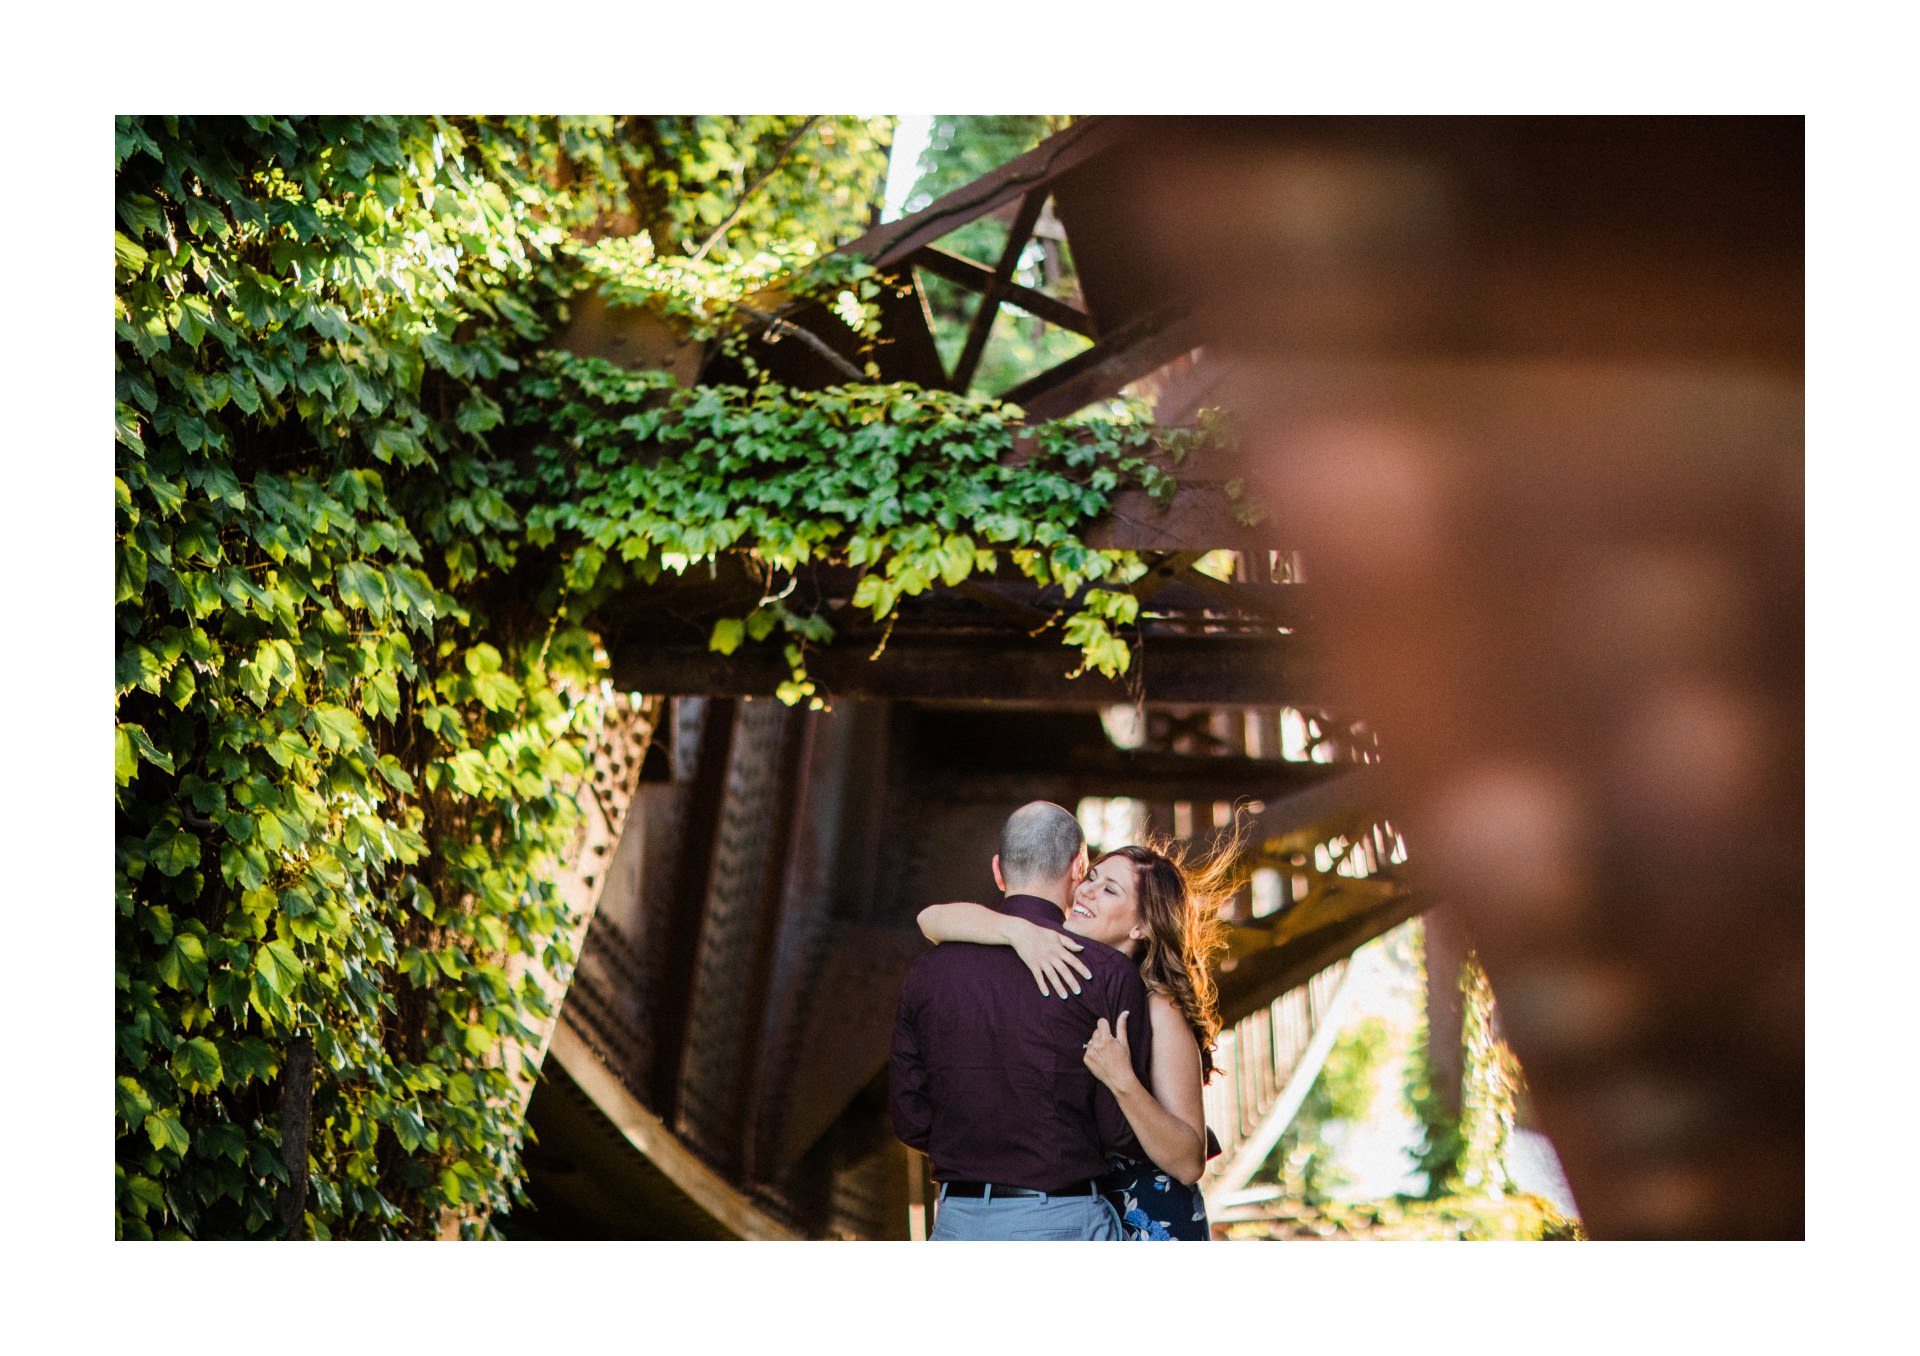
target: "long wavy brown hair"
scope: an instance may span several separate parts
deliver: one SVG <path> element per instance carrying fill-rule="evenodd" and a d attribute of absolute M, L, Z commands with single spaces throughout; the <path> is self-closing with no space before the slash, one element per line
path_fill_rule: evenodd
<path fill-rule="evenodd" d="M 1216 1071 L 1213 1055 L 1221 1023 L 1211 963 L 1213 956 L 1227 944 L 1219 912 L 1244 881 L 1238 864 L 1240 835 L 1237 830 L 1222 838 L 1204 858 L 1194 859 L 1189 846 L 1172 839 L 1151 838 L 1146 846 L 1128 845 L 1106 852 L 1100 860 L 1119 857 L 1134 865 L 1140 913 L 1148 935 L 1134 953 L 1147 987 L 1172 999 L 1193 1031 L 1201 1053 L 1204 1082 Z"/>

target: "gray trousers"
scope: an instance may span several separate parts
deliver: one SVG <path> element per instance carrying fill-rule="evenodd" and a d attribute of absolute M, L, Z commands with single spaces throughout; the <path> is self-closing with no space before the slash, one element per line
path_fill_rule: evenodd
<path fill-rule="evenodd" d="M 1104 1197 L 1083 1195 L 1004 1198 L 947 1197 L 942 1190 L 931 1241 L 1121 1241 L 1124 1237 L 1119 1217 Z"/>

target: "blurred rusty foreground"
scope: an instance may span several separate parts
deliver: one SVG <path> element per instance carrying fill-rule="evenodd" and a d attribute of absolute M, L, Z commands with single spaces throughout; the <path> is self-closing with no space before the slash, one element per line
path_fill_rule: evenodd
<path fill-rule="evenodd" d="M 1593 1237 L 1796 1238 L 1804 1236 L 1803 327 L 1803 127 L 1799 118 L 1273 119 L 1142 122 L 1112 204 L 1136 237 L 1151 285 L 1196 298 L 1221 398 L 1244 419 L 1246 472 L 1305 559 L 1316 594 L 1324 672 L 1379 733 L 1392 804 L 1420 879 L 1439 895 L 1427 925 L 1477 947 Z"/>

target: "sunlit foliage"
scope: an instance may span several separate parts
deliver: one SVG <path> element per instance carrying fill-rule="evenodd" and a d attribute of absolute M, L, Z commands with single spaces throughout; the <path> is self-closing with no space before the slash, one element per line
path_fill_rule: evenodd
<path fill-rule="evenodd" d="M 1347 1182 L 1336 1155 L 1331 1154 L 1323 1133 L 1334 1122 L 1356 1123 L 1366 1115 L 1374 1100 L 1376 1077 L 1387 1053 L 1390 1032 L 1379 1017 L 1368 1017 L 1342 1030 L 1299 1110 L 1264 1165 L 1257 1179 L 1279 1184 L 1289 1202 L 1316 1208 L 1328 1203 L 1334 1190 Z"/>

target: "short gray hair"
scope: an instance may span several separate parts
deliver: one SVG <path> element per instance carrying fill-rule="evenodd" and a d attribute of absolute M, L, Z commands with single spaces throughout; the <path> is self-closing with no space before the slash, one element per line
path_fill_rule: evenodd
<path fill-rule="evenodd" d="M 1077 818 L 1061 806 L 1047 801 L 1033 801 L 1019 808 L 1005 822 L 999 840 L 1000 870 L 1005 883 L 1053 882 L 1068 875 L 1085 846 L 1085 838 Z"/>

